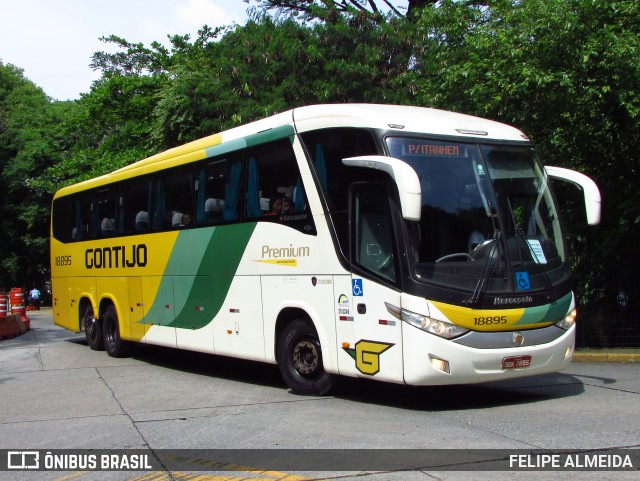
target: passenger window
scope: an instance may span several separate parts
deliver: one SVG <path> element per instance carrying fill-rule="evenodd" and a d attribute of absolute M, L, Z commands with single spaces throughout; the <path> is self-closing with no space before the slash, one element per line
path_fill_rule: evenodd
<path fill-rule="evenodd" d="M 367 155 L 377 155 L 378 151 L 372 136 L 368 131 L 362 129 L 348 128 L 336 128 L 313 131 L 302 134 L 302 138 L 309 153 L 321 187 L 327 199 L 330 211 L 346 211 L 348 204 L 348 193 L 350 184 L 356 180 L 362 180 L 363 172 L 359 172 L 352 167 L 345 166 L 342 162 L 344 158 Z"/>
<path fill-rule="evenodd" d="M 73 218 L 73 226 L 71 234 L 71 240 L 75 241 L 80 240 L 86 240 L 89 236 L 90 231 L 91 209 L 91 205 L 89 197 L 85 194 L 74 195 L 72 200 Z"/>
<path fill-rule="evenodd" d="M 196 222 L 200 225 L 213 224 L 225 221 L 232 221 L 238 218 L 241 178 L 242 158 L 240 154 L 225 158 L 208 160 L 206 164 L 198 166 L 194 186 L 196 194 Z"/>
<path fill-rule="evenodd" d="M 249 218 L 255 218 L 259 217 L 282 221 L 291 220 L 287 217 L 304 212 L 306 207 L 306 198 L 293 149 L 289 139 L 283 139 L 278 141 L 263 145 L 247 150 L 245 156 L 247 173 L 245 215 Z"/>
<path fill-rule="evenodd" d="M 351 128 L 335 128 L 312 131 L 302 134 L 302 139 L 311 158 L 311 162 L 325 197 L 332 221 L 335 227 L 341 249 L 345 258 L 348 254 L 348 209 L 349 187 L 356 180 L 374 180 L 377 173 L 369 169 L 359 169 L 345 166 L 342 162 L 344 158 L 367 155 L 375 155 L 379 153 L 371 133 L 363 129 Z"/>
<path fill-rule="evenodd" d="M 134 179 L 125 183 L 123 189 L 126 194 L 124 204 L 125 232 L 130 233 L 142 233 L 150 230 L 150 221 L 149 212 L 151 211 L 149 191 L 151 185 L 151 181 L 149 177 L 143 177 Z"/>
<path fill-rule="evenodd" d="M 152 228 L 157 230 L 168 229 L 177 229 L 191 226 L 193 198 L 191 175 L 189 170 L 181 167 L 167 170 L 162 172 L 157 178 L 155 183 L 153 196 L 154 200 L 154 207 L 152 221 Z"/>
<path fill-rule="evenodd" d="M 93 211 L 93 232 L 96 237 L 111 237 L 123 232 L 123 223 L 122 198 L 117 193 L 117 188 L 104 188 L 98 190 L 95 194 L 92 207 Z"/>

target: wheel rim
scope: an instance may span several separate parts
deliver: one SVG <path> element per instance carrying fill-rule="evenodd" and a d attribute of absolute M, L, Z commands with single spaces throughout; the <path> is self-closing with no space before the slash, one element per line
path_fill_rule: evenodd
<path fill-rule="evenodd" d="M 97 334 L 97 330 L 98 328 L 97 323 L 95 317 L 91 316 L 90 316 L 86 318 L 85 323 L 85 329 L 88 335 L 91 339 L 95 339 Z"/>
<path fill-rule="evenodd" d="M 115 323 L 110 320 L 112 319 L 109 318 L 105 319 L 106 326 L 105 337 L 105 344 L 108 344 L 109 346 L 113 346 L 115 341 Z"/>
<path fill-rule="evenodd" d="M 319 349 L 315 342 L 308 340 L 302 340 L 297 343 L 293 351 L 293 364 L 296 371 L 304 376 L 310 376 L 316 371 L 320 360 Z"/>

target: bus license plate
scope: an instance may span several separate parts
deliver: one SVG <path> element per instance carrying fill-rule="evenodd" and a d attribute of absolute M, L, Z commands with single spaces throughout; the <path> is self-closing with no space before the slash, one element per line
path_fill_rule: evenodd
<path fill-rule="evenodd" d="M 517 369 L 526 368 L 530 366 L 531 362 L 531 355 L 523 355 L 521 356 L 507 357 L 503 358 L 502 363 L 502 368 L 506 370 L 507 369 Z"/>

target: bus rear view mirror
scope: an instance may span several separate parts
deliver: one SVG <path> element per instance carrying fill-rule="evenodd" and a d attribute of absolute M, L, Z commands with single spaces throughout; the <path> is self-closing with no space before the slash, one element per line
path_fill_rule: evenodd
<path fill-rule="evenodd" d="M 576 171 L 564 168 L 551 166 L 545 166 L 545 170 L 550 177 L 574 184 L 576 186 L 583 191 L 588 225 L 596 225 L 600 223 L 601 213 L 601 197 L 599 189 L 593 180 L 587 176 Z"/>
<path fill-rule="evenodd" d="M 392 157 L 371 155 L 371 156 L 352 157 L 343 159 L 342 163 L 347 166 L 366 168 L 378 170 L 385 172 L 392 177 L 398 189 L 403 219 L 419 221 L 421 216 L 421 189 L 419 177 L 413 168 L 406 163 L 398 159 Z"/>

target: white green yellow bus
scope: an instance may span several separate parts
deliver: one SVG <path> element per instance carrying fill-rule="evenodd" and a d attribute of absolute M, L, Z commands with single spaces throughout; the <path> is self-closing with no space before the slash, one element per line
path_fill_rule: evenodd
<path fill-rule="evenodd" d="M 97 178 L 58 190 L 52 204 L 51 241 L 54 323 L 75 332 L 85 332 L 88 345 L 116 357 L 129 355 L 136 342 L 277 364 L 292 393 L 319 395 L 329 391 L 336 376 L 361 377 L 411 385 L 442 385 L 499 380 L 559 371 L 572 361 L 575 333 L 575 303 L 565 241 L 549 177 L 570 181 L 583 189 L 588 223 L 599 223 L 601 195 L 592 180 L 576 171 L 542 166 L 526 136 L 511 126 L 456 113 L 408 106 L 350 104 L 301 107 L 177 147 Z"/>

